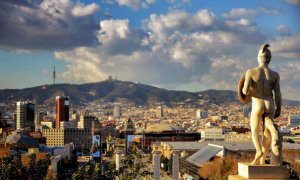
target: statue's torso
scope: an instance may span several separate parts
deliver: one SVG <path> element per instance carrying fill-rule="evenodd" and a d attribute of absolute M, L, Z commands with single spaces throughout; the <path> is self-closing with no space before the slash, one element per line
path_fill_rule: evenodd
<path fill-rule="evenodd" d="M 266 67 L 257 67 L 249 70 L 251 77 L 252 81 L 251 85 L 250 92 L 252 99 L 253 107 L 255 111 L 259 111 L 261 113 L 274 113 L 275 106 L 274 105 L 273 93 L 274 87 L 278 77 L 276 73 Z"/>

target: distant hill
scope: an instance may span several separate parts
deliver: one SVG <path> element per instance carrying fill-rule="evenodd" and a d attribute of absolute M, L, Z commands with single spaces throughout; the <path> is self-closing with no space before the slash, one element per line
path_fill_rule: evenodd
<path fill-rule="evenodd" d="M 235 91 L 223 90 L 210 90 L 199 92 L 192 92 L 168 90 L 147 85 L 125 81 L 119 81 L 116 80 L 112 81 L 105 81 L 94 83 L 80 84 L 82 85 L 72 84 L 64 84 L 46 85 L 22 89 L 8 89 L 0 90 L 0 102 L 11 102 L 23 100 L 33 100 L 36 104 L 54 103 L 55 96 L 61 95 L 70 96 L 71 102 L 74 103 L 78 103 L 99 102 L 104 101 L 130 103 L 137 105 L 149 105 L 163 102 L 170 105 L 176 103 L 185 102 L 196 103 L 203 102 L 208 105 L 211 103 L 218 104 L 235 103 L 239 103 Z M 300 101 L 292 101 L 284 100 L 284 104 L 289 105 L 300 105 Z"/>

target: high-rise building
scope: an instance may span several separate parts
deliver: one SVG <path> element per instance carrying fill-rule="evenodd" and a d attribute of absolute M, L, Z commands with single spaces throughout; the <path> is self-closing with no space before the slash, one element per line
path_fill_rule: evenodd
<path fill-rule="evenodd" d="M 35 125 L 35 130 L 38 131 L 41 127 L 41 123 L 43 119 L 43 117 L 47 114 L 44 112 L 36 112 L 35 115 L 34 123 Z"/>
<path fill-rule="evenodd" d="M 80 120 L 78 124 L 78 128 L 85 128 L 92 129 L 93 120 L 94 122 L 96 119 L 96 117 L 91 115 L 87 115 L 81 114 L 80 116 Z"/>
<path fill-rule="evenodd" d="M 55 128 L 58 129 L 60 128 L 60 122 L 65 121 L 69 121 L 69 98 L 64 96 L 56 96 L 56 117 Z"/>
<path fill-rule="evenodd" d="M 163 111 L 163 107 L 159 106 L 157 110 L 156 115 L 159 119 L 160 118 L 164 117 Z"/>
<path fill-rule="evenodd" d="M 17 101 L 16 118 L 16 129 L 20 129 L 27 128 L 34 129 L 34 113 L 35 107 L 33 103 L 29 102 L 19 101 L 18 103 Z"/>
<path fill-rule="evenodd" d="M 115 118 L 119 118 L 121 115 L 121 107 L 119 105 L 115 105 L 117 106 L 114 106 L 113 115 Z"/>
<path fill-rule="evenodd" d="M 196 117 L 201 119 L 205 119 L 208 118 L 208 114 L 207 110 L 198 109 L 196 112 Z"/>
<path fill-rule="evenodd" d="M 251 104 L 244 106 L 243 109 L 243 115 L 244 117 L 248 117 L 250 112 L 252 108 Z"/>
<path fill-rule="evenodd" d="M 5 104 L 4 103 L 0 103 L 0 120 L 4 118 L 5 108 Z"/>

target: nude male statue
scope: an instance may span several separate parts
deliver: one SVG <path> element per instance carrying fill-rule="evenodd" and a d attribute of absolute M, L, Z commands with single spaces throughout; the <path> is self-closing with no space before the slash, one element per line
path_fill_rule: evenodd
<path fill-rule="evenodd" d="M 252 102 L 252 110 L 250 120 L 250 124 L 253 142 L 256 150 L 256 154 L 254 159 L 251 164 L 255 165 L 260 164 L 265 164 L 265 159 L 271 144 L 272 153 L 279 158 L 280 153 L 279 146 L 281 142 L 279 139 L 279 132 L 273 120 L 275 118 L 279 117 L 281 112 L 281 95 L 279 82 L 280 78 L 278 73 L 275 72 L 268 68 L 268 66 L 271 60 L 271 52 L 268 48 L 269 44 L 264 44 L 259 51 L 257 59 L 258 59 L 259 66 L 248 70 L 245 75 L 245 79 L 244 84 L 242 89 L 242 93 L 246 96 L 251 96 Z M 264 130 L 263 135 L 262 148 L 260 141 L 260 132 L 261 125 L 264 120 Z M 275 94 L 275 104 L 273 97 L 273 91 Z"/>

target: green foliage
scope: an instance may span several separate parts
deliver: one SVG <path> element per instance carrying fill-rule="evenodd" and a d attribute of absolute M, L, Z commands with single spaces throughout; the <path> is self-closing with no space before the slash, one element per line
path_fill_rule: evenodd
<path fill-rule="evenodd" d="M 99 163 L 95 163 L 97 164 L 90 164 L 83 166 L 79 167 L 76 172 L 74 172 L 71 178 L 73 180 L 99 180 L 97 179 L 113 180 L 114 178 L 114 173 L 112 172 L 110 168 L 108 168 L 106 172 L 102 175 L 101 172 L 101 164 Z"/>
<path fill-rule="evenodd" d="M 172 166 L 173 160 L 172 155 L 171 157 L 168 161 L 167 165 L 168 167 L 168 171 L 171 172 L 172 172 Z"/>
<path fill-rule="evenodd" d="M 21 154 L 17 153 L 17 154 L 6 157 L 0 158 L 0 180 L 15 179 L 34 180 L 38 180 L 42 179 L 46 176 L 49 164 L 48 158 L 47 160 L 40 160 L 36 161 L 36 155 L 34 155 L 34 154 L 30 156 L 29 166 L 27 167 L 23 166 L 22 163 L 21 158 Z"/>
<path fill-rule="evenodd" d="M 167 171 L 168 169 L 168 165 L 169 161 L 166 157 L 162 156 L 161 155 L 160 162 L 161 163 L 165 164 L 164 165 L 163 170 Z"/>

